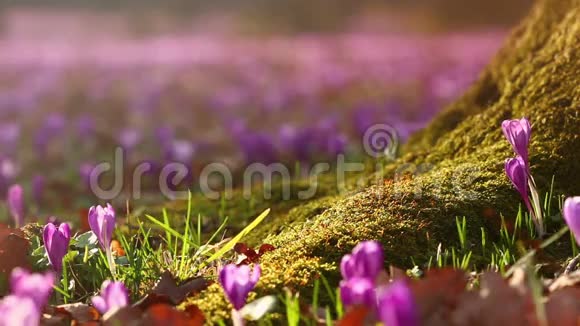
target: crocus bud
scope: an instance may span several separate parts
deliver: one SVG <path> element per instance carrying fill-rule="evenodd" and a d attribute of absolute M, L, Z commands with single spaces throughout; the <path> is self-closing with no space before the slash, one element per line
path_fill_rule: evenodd
<path fill-rule="evenodd" d="M 529 166 L 528 148 L 531 136 L 531 127 L 529 122 L 527 118 L 523 118 L 519 120 L 506 120 L 502 122 L 502 130 L 509 143 L 511 144 L 514 150 L 517 155 L 521 156 L 526 165 L 526 167 Z"/>
<path fill-rule="evenodd" d="M 255 265 L 253 272 L 251 271 L 249 266 L 245 265 L 239 266 L 239 267 L 234 264 L 228 264 L 220 272 L 219 277 L 219 281 L 222 286 L 227 297 L 232 304 L 235 310 L 240 310 L 245 304 L 249 292 L 253 290 L 257 283 L 261 275 L 261 269 L 259 265 Z"/>
<path fill-rule="evenodd" d="M 91 301 L 93 305 L 100 313 L 105 314 L 108 312 L 122 308 L 128 305 L 129 303 L 128 291 L 122 282 L 114 282 L 107 280 L 102 283 L 100 295 L 93 297 Z"/>
<path fill-rule="evenodd" d="M 25 326 L 35 326 L 39 325 L 41 316 L 41 308 L 36 305 L 32 298 L 15 295 L 10 295 L 3 298 L 0 302 L 0 326 L 10 326 L 14 325 Z"/>
<path fill-rule="evenodd" d="M 7 196 L 7 203 L 10 213 L 14 219 L 15 225 L 17 228 L 24 225 L 24 195 L 23 188 L 19 185 L 14 185 L 9 188 Z"/>
<path fill-rule="evenodd" d="M 418 309 L 417 307 L 411 291 L 404 281 L 395 281 L 381 293 L 379 293 L 378 304 L 378 312 L 379 318 L 384 325 L 395 326 L 411 326 L 418 325 Z"/>
<path fill-rule="evenodd" d="M 343 279 L 348 280 L 354 277 L 366 278 L 374 282 L 374 281 L 383 269 L 384 254 L 381 245 L 376 241 L 366 241 L 358 244 L 353 250 L 351 255 L 346 255 L 342 258 L 340 268 Z"/>
<path fill-rule="evenodd" d="M 577 243 L 580 245 L 580 195 L 575 197 L 571 197 L 566 199 L 564 203 L 563 210 L 563 216 L 570 229 L 572 233 L 575 237 Z"/>
<path fill-rule="evenodd" d="M 31 273 L 21 268 L 16 268 L 11 272 L 10 283 L 12 294 L 22 297 L 28 297 L 32 299 L 36 306 L 42 309 L 47 303 L 53 289 L 54 281 L 54 275 L 50 272 L 45 274 Z"/>
<path fill-rule="evenodd" d="M 520 194 L 526 203 L 530 202 L 529 201 L 528 192 L 528 177 L 526 165 L 524 161 L 521 156 L 506 160 L 505 165 L 505 170 L 508 177 L 516 189 Z"/>
<path fill-rule="evenodd" d="M 46 252 L 53 269 L 59 274 L 62 270 L 62 261 L 67 252 L 71 237 L 70 234 L 70 226 L 66 223 L 62 223 L 57 227 L 54 223 L 49 223 L 44 227 L 43 234 L 43 238 Z"/>
<path fill-rule="evenodd" d="M 373 309 L 376 305 L 376 299 L 374 283 L 372 280 L 365 278 L 357 277 L 353 277 L 346 281 L 340 281 L 340 292 L 341 298 L 343 305 L 347 306 L 358 305 L 362 305 Z"/>
<path fill-rule="evenodd" d="M 113 207 L 109 204 L 107 204 L 106 207 L 99 206 L 94 206 L 89 209 L 88 217 L 89 225 L 92 231 L 97 237 L 101 245 L 104 250 L 108 250 L 112 239 L 112 235 L 115 227 L 115 213 Z"/>

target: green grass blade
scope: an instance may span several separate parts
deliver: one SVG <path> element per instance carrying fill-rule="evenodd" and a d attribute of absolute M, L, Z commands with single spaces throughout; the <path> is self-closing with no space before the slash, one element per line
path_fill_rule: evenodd
<path fill-rule="evenodd" d="M 256 227 L 269 215 L 270 209 L 267 209 L 261 214 L 251 223 L 242 230 L 242 231 L 210 257 L 207 259 L 205 263 L 208 263 L 220 258 L 227 252 L 234 248 L 235 245 L 244 237 L 249 233 Z"/>

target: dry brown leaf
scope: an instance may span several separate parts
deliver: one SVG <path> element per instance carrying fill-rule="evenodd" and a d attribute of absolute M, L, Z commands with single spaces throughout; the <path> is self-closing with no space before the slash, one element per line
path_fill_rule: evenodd
<path fill-rule="evenodd" d="M 580 289 L 568 287 L 568 288 L 554 292 L 550 297 L 546 305 L 546 311 L 549 323 L 549 325 L 568 326 L 575 326 L 580 325 Z"/>
<path fill-rule="evenodd" d="M 197 293 L 207 288 L 210 284 L 210 282 L 202 277 L 199 277 L 187 280 L 178 284 L 169 271 L 165 271 L 154 288 L 150 293 L 160 296 L 167 296 L 173 305 L 178 305 L 190 295 Z"/>
<path fill-rule="evenodd" d="M 467 278 L 464 272 L 451 269 L 441 269 L 428 271 L 425 278 L 419 281 L 411 283 L 411 287 L 420 311 L 420 320 L 422 320 L 422 324 L 429 325 L 448 325 L 451 313 L 459 303 L 460 297 L 465 290 L 467 283 Z"/>
<path fill-rule="evenodd" d="M 31 266 L 28 253 L 30 246 L 30 242 L 25 237 L 24 233 L 19 229 L 10 228 L 5 225 L 0 224 L 0 273 L 9 276 L 13 268 L 22 267 L 30 270 Z"/>
<path fill-rule="evenodd" d="M 90 323 L 99 321 L 101 317 L 99 313 L 95 308 L 83 303 L 75 303 L 71 304 L 61 305 L 56 307 L 52 306 L 47 307 L 45 311 L 45 315 L 42 321 L 42 325 L 60 325 L 64 324 L 77 325 L 86 325 Z"/>
<path fill-rule="evenodd" d="M 480 325 L 484 326 L 509 325 L 516 325 L 529 326 L 536 325 L 534 305 L 530 297 L 526 295 L 522 295 L 518 290 L 512 287 L 497 273 L 488 272 L 480 275 L 481 287 L 479 292 L 473 291 L 464 293 L 461 297 L 460 303 L 454 311 L 451 324 L 456 325 Z"/>
<path fill-rule="evenodd" d="M 368 308 L 361 306 L 357 306 L 347 312 L 343 318 L 339 321 L 338 326 L 344 326 L 363 325 L 367 325 L 366 321 L 369 315 L 370 311 Z"/>
<path fill-rule="evenodd" d="M 142 325 L 149 325 L 154 326 L 161 325 L 184 326 L 200 326 L 204 325 L 205 319 L 204 315 L 198 307 L 193 305 L 188 306 L 187 311 L 179 311 L 169 305 L 159 304 L 150 307 L 145 313 L 142 320 Z"/>

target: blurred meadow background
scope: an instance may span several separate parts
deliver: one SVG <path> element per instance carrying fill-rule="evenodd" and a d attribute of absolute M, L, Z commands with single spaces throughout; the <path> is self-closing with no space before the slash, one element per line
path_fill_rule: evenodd
<path fill-rule="evenodd" d="M 21 184 L 26 192 L 28 215 L 43 220 L 49 215 L 68 216 L 99 201 L 88 187 L 88 175 L 97 164 L 113 160 L 115 147 L 125 150 L 126 185 L 131 185 L 131 168 L 144 161 L 154 166 L 144 177 L 141 199 L 132 201 L 140 205 L 158 204 L 168 200 L 159 194 L 159 172 L 169 162 L 181 162 L 191 169 L 185 181 L 170 188 L 197 190 L 199 173 L 208 163 L 225 163 L 235 174 L 252 162 L 282 162 L 298 175 L 315 162 L 334 162 L 339 153 L 351 160 L 365 159 L 361 141 L 366 130 L 377 122 L 393 125 L 402 141 L 427 124 L 433 116 L 468 88 L 501 45 L 509 29 L 527 12 L 531 0 L 503 1 L 417 0 L 409 1 L 285 0 L 217 1 L 95 1 L 82 0 L 4 1 L 0 5 L 0 195 L 3 199 L 10 184 Z M 113 200 L 122 207 L 128 194 Z"/>

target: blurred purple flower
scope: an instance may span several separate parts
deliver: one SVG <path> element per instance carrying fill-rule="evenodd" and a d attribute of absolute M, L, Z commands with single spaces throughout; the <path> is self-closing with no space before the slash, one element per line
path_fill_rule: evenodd
<path fill-rule="evenodd" d="M 379 318 L 384 325 L 395 326 L 414 326 L 419 324 L 418 319 L 418 309 L 410 289 L 404 281 L 395 281 L 381 293 L 379 293 L 378 304 L 378 312 Z"/>
<path fill-rule="evenodd" d="M 234 264 L 230 264 L 225 266 L 224 266 L 219 275 L 219 281 L 227 297 L 232 304 L 235 310 L 240 310 L 245 304 L 249 292 L 253 290 L 257 283 L 261 275 L 261 270 L 260 265 L 255 265 L 252 273 L 249 266 L 245 265 L 239 266 L 239 267 Z"/>
<path fill-rule="evenodd" d="M 20 125 L 16 123 L 7 123 L 0 126 L 0 148 L 3 153 L 9 153 L 14 151 L 17 146 L 18 141 L 20 137 L 21 131 Z"/>
<path fill-rule="evenodd" d="M 23 188 L 19 185 L 12 185 L 8 190 L 7 198 L 7 202 L 8 208 L 12 217 L 17 228 L 22 227 L 24 224 L 25 211 L 24 200 L 24 193 Z"/>
<path fill-rule="evenodd" d="M 351 279 L 340 281 L 340 293 L 342 302 L 344 306 L 361 305 L 373 308 L 376 306 L 376 301 L 375 286 L 373 281 L 367 278 L 361 277 L 352 277 Z"/>
<path fill-rule="evenodd" d="M 565 200 L 563 208 L 563 216 L 572 233 L 575 237 L 577 243 L 580 245 L 580 195 L 575 197 L 570 197 Z"/>
<path fill-rule="evenodd" d="M 326 153 L 332 157 L 334 157 L 345 152 L 346 148 L 346 146 L 348 142 L 345 136 L 341 134 L 338 134 L 330 136 L 327 138 L 324 150 Z"/>
<path fill-rule="evenodd" d="M 280 128 L 278 136 L 282 151 L 288 152 L 295 157 L 294 158 L 301 162 L 307 162 L 311 157 L 314 150 L 313 145 L 313 140 L 315 132 L 310 128 L 299 129 L 291 125 L 285 125 Z"/>
<path fill-rule="evenodd" d="M 520 156 L 523 160 L 526 167 L 530 167 L 529 166 L 528 148 L 531 136 L 531 127 L 529 122 L 527 118 L 523 118 L 519 120 L 506 120 L 502 122 L 502 130 L 504 135 L 512 146 L 516 154 Z"/>
<path fill-rule="evenodd" d="M 93 118 L 91 116 L 84 114 L 77 118 L 76 123 L 77 130 L 78 134 L 81 139 L 89 139 L 93 137 L 95 130 L 95 122 Z"/>
<path fill-rule="evenodd" d="M 90 176 L 95 167 L 95 165 L 90 163 L 82 163 L 79 168 L 79 172 L 80 176 L 84 183 L 88 186 L 90 186 Z"/>
<path fill-rule="evenodd" d="M 61 223 L 56 216 L 48 216 L 46 219 L 46 224 L 51 223 L 58 227 Z"/>
<path fill-rule="evenodd" d="M 0 193 L 2 196 L 6 196 L 9 185 L 11 184 L 18 173 L 18 168 L 16 164 L 10 159 L 6 157 L 0 157 Z"/>
<path fill-rule="evenodd" d="M 14 295 L 21 297 L 27 297 L 31 298 L 37 307 L 40 308 L 44 307 L 47 303 L 53 289 L 54 281 L 54 275 L 50 272 L 43 274 L 35 273 L 31 273 L 21 268 L 16 268 L 12 271 L 10 279 L 11 293 Z"/>
<path fill-rule="evenodd" d="M 62 223 L 57 228 L 54 223 L 49 223 L 44 227 L 43 234 L 43 239 L 47 255 L 51 264 L 56 272 L 60 274 L 62 271 L 63 259 L 68 251 L 68 249 L 71 237 L 70 232 L 70 226 L 66 223 Z"/>
<path fill-rule="evenodd" d="M 58 134 L 63 131 L 66 125 L 66 120 L 65 116 L 59 113 L 53 113 L 46 117 L 43 127 L 43 128 L 52 135 L 54 135 Z"/>
<path fill-rule="evenodd" d="M 507 159 L 505 163 L 505 170 L 508 177 L 516 189 L 520 194 L 526 205 L 530 208 L 530 201 L 528 195 L 528 175 L 525 161 L 523 159 L 520 155 L 515 158 Z"/>
<path fill-rule="evenodd" d="M 163 127 L 158 127 L 155 131 L 155 137 L 158 143 L 161 145 L 169 143 L 174 139 L 174 132 L 172 128 L 168 126 L 161 126 Z"/>
<path fill-rule="evenodd" d="M 125 150 L 130 151 L 133 149 L 140 143 L 141 139 L 141 134 L 139 130 L 130 128 L 126 128 L 121 131 L 118 139 L 119 143 Z"/>
<path fill-rule="evenodd" d="M 172 143 L 175 137 L 173 129 L 167 126 L 163 126 L 165 127 L 160 127 L 155 130 L 155 137 L 161 149 L 162 154 L 165 159 L 171 160 L 172 152 L 173 148 Z"/>
<path fill-rule="evenodd" d="M 365 104 L 356 109 L 353 115 L 352 119 L 354 126 L 353 126 L 355 130 L 359 136 L 363 136 L 369 127 L 376 123 L 376 111 L 377 111 L 375 107 L 371 105 Z"/>
<path fill-rule="evenodd" d="M 16 325 L 21 326 L 36 326 L 40 324 L 41 314 L 42 309 L 36 305 L 33 299 L 29 297 L 23 297 L 15 295 L 9 295 L 0 300 L 0 326 L 12 326 Z"/>
<path fill-rule="evenodd" d="M 275 162 L 277 157 L 277 152 L 270 136 L 260 133 L 248 133 L 241 135 L 238 139 L 238 143 L 247 163 L 253 163 L 257 162 L 267 164 Z"/>
<path fill-rule="evenodd" d="M 17 164 L 14 161 L 7 157 L 0 157 L 0 177 L 4 178 L 4 179 L 9 181 L 13 179 L 17 176 L 19 172 L 19 168 Z"/>
<path fill-rule="evenodd" d="M 346 255 L 342 258 L 340 268 L 344 280 L 349 280 L 356 277 L 361 278 L 366 278 L 374 282 L 374 281 L 383 269 L 384 259 L 383 251 L 381 245 L 376 241 L 366 241 L 358 244 L 353 250 L 351 255 Z"/>
<path fill-rule="evenodd" d="M 179 162 L 186 164 L 190 164 L 196 151 L 195 145 L 189 141 L 185 140 L 175 140 L 171 142 L 170 159 L 174 161 Z"/>
<path fill-rule="evenodd" d="M 122 308 L 129 304 L 129 300 L 128 291 L 122 282 L 114 282 L 109 280 L 105 280 L 102 285 L 100 295 L 96 296 L 91 299 L 92 305 L 102 314 Z"/>
<path fill-rule="evenodd" d="M 41 175 L 35 175 L 32 180 L 32 195 L 35 202 L 38 207 L 42 206 L 45 183 L 45 178 Z"/>
<path fill-rule="evenodd" d="M 37 129 L 35 136 L 35 144 L 36 150 L 38 155 L 42 157 L 46 154 L 47 147 L 51 140 L 55 137 L 61 134 L 64 129 L 66 125 L 66 119 L 62 114 L 54 113 L 46 117 L 44 122 L 42 126 Z"/>
<path fill-rule="evenodd" d="M 115 212 L 113 208 L 110 204 L 107 204 L 106 207 L 99 206 L 92 206 L 89 210 L 88 217 L 89 225 L 92 231 L 97 237 L 103 249 L 107 251 L 110 247 L 111 242 L 114 229 L 115 229 Z"/>

